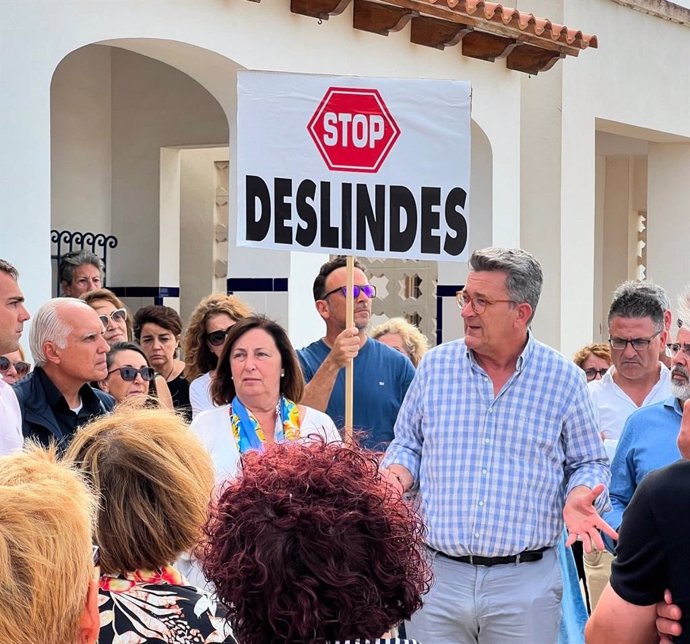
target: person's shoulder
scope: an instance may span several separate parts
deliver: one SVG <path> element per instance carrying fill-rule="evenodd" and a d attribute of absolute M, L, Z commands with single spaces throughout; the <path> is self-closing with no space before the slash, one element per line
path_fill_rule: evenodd
<path fill-rule="evenodd" d="M 688 492 L 690 489 L 690 461 L 682 459 L 665 467 L 651 472 L 645 476 L 638 488 L 640 495 L 644 494 L 653 496 L 657 499 L 669 499 L 675 504 L 683 499 L 690 498 Z"/>
<path fill-rule="evenodd" d="M 107 411 L 111 411 L 114 407 L 116 403 L 114 398 L 109 394 L 97 388 L 89 386 L 90 388 L 95 395 L 106 410 Z"/>
<path fill-rule="evenodd" d="M 298 355 L 305 354 L 311 354 L 322 351 L 327 347 L 321 338 L 297 350 Z"/>
<path fill-rule="evenodd" d="M 664 414 L 665 413 L 668 401 L 662 401 L 642 406 L 631 413 L 627 419 L 626 424 L 631 426 L 640 425 L 646 425 L 650 418 L 656 417 Z M 678 422 L 680 422 L 680 418 L 678 418 Z"/>
<path fill-rule="evenodd" d="M 37 379 L 37 376 L 35 370 L 20 381 L 12 385 L 11 386 L 19 403 L 23 404 L 34 396 L 37 388 L 40 387 L 40 383 Z"/>
<path fill-rule="evenodd" d="M 226 404 L 219 407 L 202 411 L 194 417 L 190 425 L 190 428 L 198 432 L 207 428 L 214 428 L 223 419 L 228 417 L 229 404 Z"/>

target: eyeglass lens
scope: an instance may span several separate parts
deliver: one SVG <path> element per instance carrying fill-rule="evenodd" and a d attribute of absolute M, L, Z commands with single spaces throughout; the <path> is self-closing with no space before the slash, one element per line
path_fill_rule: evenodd
<path fill-rule="evenodd" d="M 226 337 L 231 327 L 227 328 L 229 329 L 223 330 L 218 330 L 207 334 L 206 338 L 210 344 L 214 346 L 218 346 L 224 343 Z"/>
<path fill-rule="evenodd" d="M 111 319 L 114 322 L 124 322 L 127 318 L 127 313 L 126 309 L 123 308 L 112 311 L 109 315 L 98 315 L 104 327 L 107 327 Z"/>
<path fill-rule="evenodd" d="M 118 369 L 121 377 L 124 381 L 134 381 L 139 373 L 144 381 L 151 381 L 155 375 L 154 369 L 150 367 L 143 367 L 139 369 L 135 369 L 134 367 L 122 367 Z"/>
<path fill-rule="evenodd" d="M 26 362 L 20 361 L 13 363 L 6 357 L 0 355 L 0 372 L 8 371 L 12 363 L 18 376 L 22 377 L 28 373 L 30 369 L 30 365 Z"/>

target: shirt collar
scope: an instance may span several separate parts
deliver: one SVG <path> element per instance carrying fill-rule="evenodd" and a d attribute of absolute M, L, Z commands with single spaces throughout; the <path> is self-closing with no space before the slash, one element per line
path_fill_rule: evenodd
<path fill-rule="evenodd" d="M 527 334 L 527 342 L 523 350 L 516 360 L 516 373 L 520 373 L 533 354 L 536 343 L 531 329 L 528 329 Z M 470 363 L 478 367 L 479 366 L 475 359 L 473 352 L 465 345 L 465 356 L 469 359 Z"/>
<path fill-rule="evenodd" d="M 671 396 L 663 402 L 664 406 L 674 409 L 682 418 L 683 412 L 683 408 L 682 404 L 680 400 L 674 396 Z"/>
<path fill-rule="evenodd" d="M 66 411 L 69 407 L 63 395 L 40 366 L 36 366 L 34 371 L 44 390 L 48 407 Z M 79 392 L 84 409 L 93 410 L 100 408 L 100 403 L 96 395 L 88 383 L 86 383 L 80 388 Z"/>

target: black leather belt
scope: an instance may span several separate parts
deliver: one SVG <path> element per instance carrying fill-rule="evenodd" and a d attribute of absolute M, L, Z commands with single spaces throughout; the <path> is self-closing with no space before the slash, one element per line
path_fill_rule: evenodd
<path fill-rule="evenodd" d="M 460 562 L 478 566 L 491 566 L 505 564 L 533 562 L 543 559 L 543 554 L 548 548 L 544 547 L 537 550 L 532 550 L 524 551 L 515 555 L 488 557 L 473 555 L 456 556 L 447 554 L 436 550 L 432 550 L 443 557 Z"/>

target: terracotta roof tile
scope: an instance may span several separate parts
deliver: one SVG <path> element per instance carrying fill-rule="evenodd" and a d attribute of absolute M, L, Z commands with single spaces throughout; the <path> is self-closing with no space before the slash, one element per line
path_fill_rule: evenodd
<path fill-rule="evenodd" d="M 548 19 L 535 16 L 531 13 L 522 12 L 517 9 L 508 7 L 498 3 L 481 0 L 420 0 L 420 4 L 445 6 L 452 11 L 474 17 L 479 17 L 490 22 L 500 22 L 504 25 L 516 28 L 524 32 L 582 49 L 598 46 L 596 36 L 584 34 L 580 30 L 574 29 L 552 22 Z M 387 0 L 395 5 L 394 0 Z"/>

